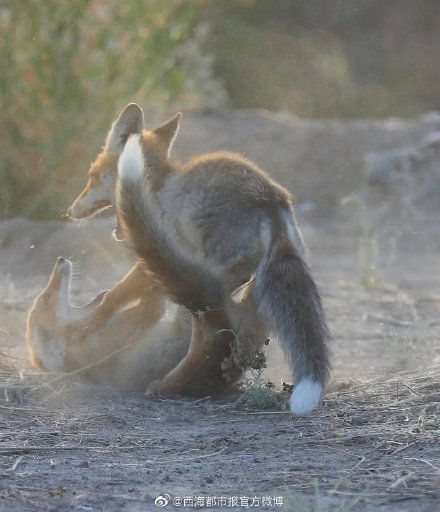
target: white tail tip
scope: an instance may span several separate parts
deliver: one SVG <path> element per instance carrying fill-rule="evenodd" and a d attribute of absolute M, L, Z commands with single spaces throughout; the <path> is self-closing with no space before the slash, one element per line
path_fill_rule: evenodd
<path fill-rule="evenodd" d="M 319 402 L 322 393 L 323 387 L 320 383 L 307 379 L 302 379 L 295 387 L 290 399 L 290 409 L 292 413 L 300 415 L 307 414 L 316 408 Z"/>
<path fill-rule="evenodd" d="M 139 181 L 142 178 L 144 166 L 144 158 L 139 135 L 131 135 L 127 141 L 118 162 L 118 174 L 120 179 L 135 182 Z"/>

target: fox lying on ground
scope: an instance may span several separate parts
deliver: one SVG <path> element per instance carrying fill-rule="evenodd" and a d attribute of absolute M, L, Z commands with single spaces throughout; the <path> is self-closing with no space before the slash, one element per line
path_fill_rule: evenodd
<path fill-rule="evenodd" d="M 109 319 L 105 326 L 79 343 L 71 344 L 66 337 L 66 329 L 71 322 L 81 320 L 99 307 L 105 297 L 105 293 L 100 294 L 90 303 L 81 307 L 72 306 L 70 302 L 70 289 L 72 266 L 70 260 L 58 258 L 47 285 L 35 300 L 29 312 L 27 322 L 27 346 L 32 363 L 43 370 L 51 372 L 66 372 L 78 370 L 93 365 L 90 369 L 82 372 L 82 376 L 94 382 L 106 383 L 122 389 L 144 391 L 152 381 L 162 378 L 177 365 L 187 352 L 191 335 L 191 318 L 181 307 L 173 318 L 163 318 L 152 327 L 151 319 L 146 316 L 135 323 L 131 322 L 131 315 L 129 309 L 119 311 Z M 187 394 L 214 393 L 227 389 L 232 382 L 222 378 L 221 372 L 206 364 L 204 371 L 184 390 Z M 115 352 L 112 357 L 98 363 Z"/>
<path fill-rule="evenodd" d="M 289 193 L 253 164 L 239 155 L 228 153 L 213 153 L 193 158 L 184 168 L 171 163 L 168 157 L 178 127 L 180 115 L 152 131 L 144 131 L 143 111 L 133 103 L 125 109 L 114 124 L 103 151 L 89 172 L 89 183 L 69 211 L 73 217 L 89 216 L 99 209 L 115 203 L 114 189 L 119 154 L 119 205 L 120 219 L 135 251 L 162 284 L 165 294 L 192 310 L 193 331 L 189 352 L 180 364 L 161 381 L 150 386 L 150 392 L 179 393 L 217 346 L 236 340 L 244 351 L 260 347 L 271 330 L 275 331 L 294 370 L 296 386 L 291 399 L 291 411 L 297 413 L 308 413 L 316 406 L 329 373 L 328 333 L 318 292 L 302 256 L 303 250 L 302 239 L 294 218 Z M 139 263 L 133 271 L 143 273 Z"/>

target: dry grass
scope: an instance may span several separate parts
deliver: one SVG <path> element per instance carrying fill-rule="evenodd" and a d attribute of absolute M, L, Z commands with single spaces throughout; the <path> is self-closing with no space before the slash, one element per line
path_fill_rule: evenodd
<path fill-rule="evenodd" d="M 0 389 L 2 474 L 7 478 L 6 492 L 23 493 L 23 481 L 14 477 L 25 462 L 40 465 L 49 457 L 49 464 L 61 456 L 74 461 L 104 456 L 121 464 L 144 464 L 145 459 L 164 466 L 208 458 L 217 459 L 217 464 L 224 462 L 241 442 L 243 434 L 251 435 L 254 424 L 259 432 L 264 423 L 270 429 L 279 428 L 280 424 L 291 429 L 293 417 L 285 411 L 255 411 L 255 402 L 249 410 L 243 402 L 237 407 L 230 403 L 210 400 L 176 400 L 148 401 L 142 397 L 128 398 L 136 407 L 128 414 L 129 404 L 114 392 L 68 379 L 53 381 L 54 376 L 31 371 L 20 371 L 3 355 L 0 361 Z M 440 369 L 421 372 L 402 372 L 364 382 L 336 382 L 325 397 L 319 410 L 313 416 L 293 419 L 294 430 L 300 435 L 288 435 L 295 448 L 325 462 L 320 471 L 306 465 L 291 472 L 286 471 L 270 478 L 264 483 L 280 490 L 302 510 L 352 510 L 355 503 L 389 504 L 407 500 L 439 497 L 440 463 Z M 127 426 L 136 422 L 143 424 L 147 430 L 156 426 L 152 418 L 165 418 L 177 425 L 190 416 L 196 424 L 203 419 L 203 425 L 233 424 L 235 435 L 228 434 L 220 444 L 206 445 L 195 450 L 184 438 L 179 450 L 165 442 L 158 452 L 149 435 L 140 437 L 138 429 Z M 270 457 L 278 457 L 277 449 L 270 443 L 259 448 Z M 123 436 L 109 441 L 122 420 Z M 200 463 L 193 471 L 204 470 Z M 163 460 L 162 452 L 170 453 Z"/>

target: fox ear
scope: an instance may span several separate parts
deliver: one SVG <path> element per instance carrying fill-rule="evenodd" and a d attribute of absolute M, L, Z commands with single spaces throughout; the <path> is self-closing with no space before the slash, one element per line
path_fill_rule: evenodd
<path fill-rule="evenodd" d="M 108 136 L 107 141 L 108 147 L 112 153 L 117 154 L 121 153 L 129 136 L 133 134 L 141 134 L 144 127 L 144 117 L 143 112 L 140 106 L 132 102 L 131 104 L 127 105 L 113 124 Z"/>
<path fill-rule="evenodd" d="M 161 139 L 165 144 L 167 148 L 168 154 L 169 154 L 171 150 L 178 132 L 180 121 L 182 114 L 179 112 L 173 117 L 155 129 L 153 133 Z"/>

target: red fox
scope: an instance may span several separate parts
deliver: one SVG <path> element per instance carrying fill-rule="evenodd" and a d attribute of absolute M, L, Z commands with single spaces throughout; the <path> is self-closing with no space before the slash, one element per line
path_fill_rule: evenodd
<path fill-rule="evenodd" d="M 225 345 L 235 340 L 244 354 L 261 346 L 270 331 L 276 332 L 294 372 L 296 385 L 291 398 L 291 411 L 300 414 L 309 412 L 316 407 L 329 374 L 329 336 L 318 292 L 303 257 L 303 241 L 294 217 L 289 193 L 249 161 L 239 155 L 228 153 L 213 153 L 196 157 L 182 168 L 168 159 L 179 124 L 180 114 L 152 131 L 144 131 L 143 111 L 136 104 L 127 106 L 113 125 L 102 152 L 91 168 L 87 185 L 70 209 L 71 216 L 78 218 L 91 215 L 100 209 L 115 204 L 115 187 L 119 154 L 119 185 L 118 189 L 119 217 L 135 251 L 162 285 L 165 293 L 179 304 L 183 304 L 193 311 L 193 335 L 188 354 L 175 369 L 160 382 L 150 384 L 150 392 L 181 392 L 182 388 L 220 345 L 219 332 Z M 119 284 L 125 291 L 116 299 L 132 300 L 139 297 L 137 287 L 124 287 L 124 280 Z M 142 281 L 142 268 L 138 263 L 131 274 Z M 102 303 L 111 298 L 110 292 Z"/>
<path fill-rule="evenodd" d="M 133 249 L 162 284 L 168 296 L 193 311 L 193 333 L 188 353 L 175 369 L 161 381 L 150 385 L 151 392 L 176 393 L 211 352 L 215 333 L 222 329 L 222 322 L 232 325 L 237 340 L 246 350 L 249 345 L 259 348 L 272 330 L 276 334 L 293 369 L 296 384 L 291 399 L 291 411 L 299 414 L 308 413 L 316 407 L 329 374 L 329 336 L 318 291 L 302 255 L 303 248 L 302 239 L 294 217 L 290 194 L 251 162 L 238 154 L 219 152 L 196 156 L 182 167 L 168 158 L 179 127 L 180 113 L 153 131 L 144 131 L 144 115 L 139 105 L 131 104 L 123 112 L 114 128 L 124 146 L 118 164 L 117 201 L 118 217 Z M 241 300 L 235 300 L 238 289 Z"/>
<path fill-rule="evenodd" d="M 72 266 L 70 260 L 58 258 L 47 285 L 35 300 L 29 312 L 27 322 L 27 346 L 32 364 L 45 371 L 54 372 L 68 372 L 93 366 L 88 370 L 81 372 L 82 376 L 94 382 L 110 384 L 121 389 L 145 391 L 146 387 L 153 381 L 164 377 L 183 359 L 188 350 L 191 334 L 191 317 L 183 308 L 179 308 L 173 318 L 164 317 L 152 325 L 151 318 L 146 317 L 138 317 L 136 322 L 132 322 L 129 308 L 119 311 L 110 317 L 104 326 L 93 335 L 87 336 L 81 343 L 71 344 L 66 336 L 66 331 L 72 321 L 80 321 L 99 307 L 106 294 L 101 292 L 91 303 L 80 307 L 70 305 L 70 289 Z M 188 395 L 212 394 L 224 391 L 233 383 L 233 379 L 225 379 L 219 364 L 220 354 L 215 364 L 207 360 L 202 370 L 183 391 Z"/>

